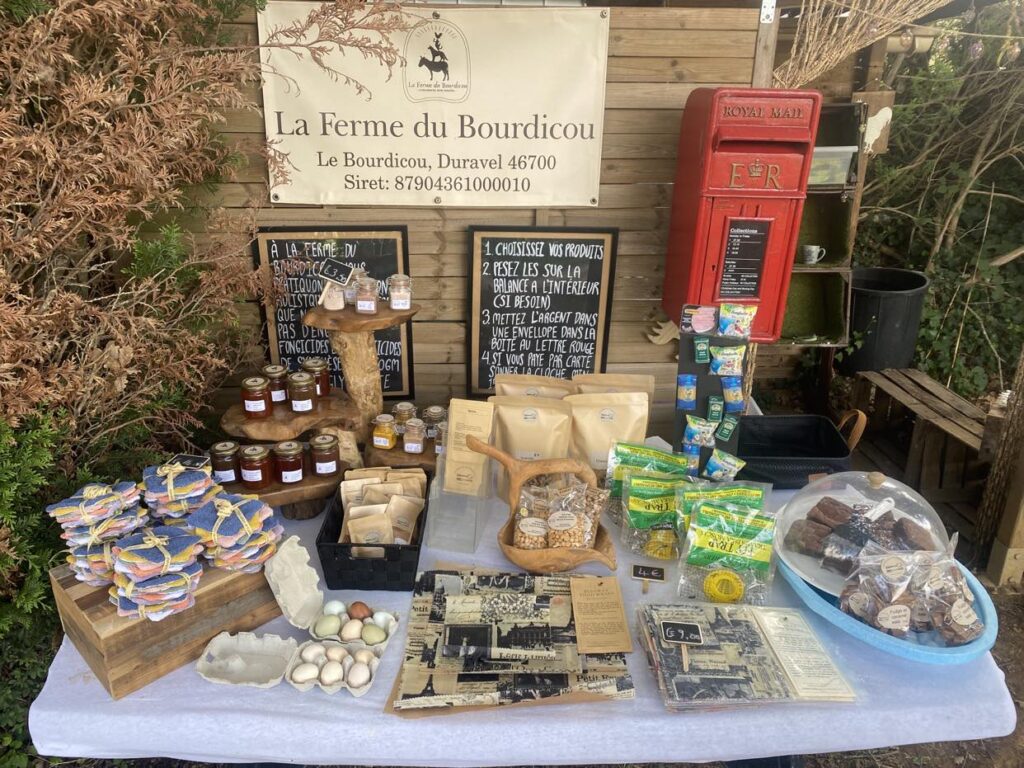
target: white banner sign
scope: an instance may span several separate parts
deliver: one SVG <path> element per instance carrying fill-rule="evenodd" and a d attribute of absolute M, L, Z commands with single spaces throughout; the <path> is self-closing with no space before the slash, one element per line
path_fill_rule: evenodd
<path fill-rule="evenodd" d="M 401 8 L 409 28 L 390 33 L 390 40 L 402 58 L 391 74 L 378 58 L 357 48 L 312 42 L 327 37 L 318 22 L 319 3 L 270 1 L 258 17 L 264 67 L 263 88 L 266 135 L 271 148 L 270 185 L 274 202 L 311 204 L 445 206 L 590 206 L 598 203 L 608 38 L 607 9 Z M 358 30 L 350 36 L 380 44 L 380 33 Z M 316 47 L 295 46 L 296 40 Z"/>

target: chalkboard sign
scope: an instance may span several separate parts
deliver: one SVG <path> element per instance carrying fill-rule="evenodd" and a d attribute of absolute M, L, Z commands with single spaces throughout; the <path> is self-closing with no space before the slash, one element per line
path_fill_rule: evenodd
<path fill-rule="evenodd" d="M 660 623 L 662 640 L 667 643 L 694 645 L 703 645 L 702 631 L 699 624 L 683 622 L 664 621 Z"/>
<path fill-rule="evenodd" d="M 719 299 L 758 299 L 770 224 L 769 220 L 729 218 L 727 236 L 719 290 Z"/>
<path fill-rule="evenodd" d="M 661 567 L 637 564 L 633 564 L 631 574 L 632 579 L 660 582 L 664 582 L 666 578 L 666 573 L 665 568 Z"/>
<path fill-rule="evenodd" d="M 387 278 L 396 273 L 408 274 L 407 229 L 403 227 L 313 229 L 298 228 L 261 229 L 256 238 L 256 251 L 259 268 L 266 270 L 274 288 L 264 305 L 271 362 L 283 364 L 290 370 L 298 370 L 307 357 L 322 357 L 328 361 L 333 386 L 340 388 L 344 383 L 339 361 L 324 330 L 306 327 L 302 322 L 303 315 L 317 304 L 325 283 L 320 275 L 325 263 L 332 276 L 345 277 L 343 266 L 364 268 L 370 276 L 381 281 L 380 295 L 383 302 L 388 298 Z M 385 397 L 413 397 L 411 323 L 399 326 L 375 332 L 382 388 Z"/>
<path fill-rule="evenodd" d="M 605 367 L 617 237 L 617 229 L 501 228 L 471 227 L 468 389 L 471 395 L 492 393 L 494 376 L 500 373 L 533 374 L 569 378 L 578 373 L 602 372 Z"/>

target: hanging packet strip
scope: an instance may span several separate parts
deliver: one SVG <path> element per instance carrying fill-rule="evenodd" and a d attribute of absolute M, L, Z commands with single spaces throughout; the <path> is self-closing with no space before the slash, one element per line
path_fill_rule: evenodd
<path fill-rule="evenodd" d="M 605 487 L 611 490 L 611 498 L 618 498 L 622 496 L 622 485 L 625 474 L 629 469 L 663 473 L 672 476 L 684 477 L 687 473 L 687 465 L 686 456 L 664 451 L 641 444 L 616 441 L 609 450 L 608 468 L 605 481 Z"/>
<path fill-rule="evenodd" d="M 750 338 L 753 321 L 757 311 L 757 306 L 751 305 L 729 304 L 720 304 L 719 309 L 719 335 L 744 338 Z"/>
<path fill-rule="evenodd" d="M 679 585 L 679 596 L 691 599 L 706 599 L 716 602 L 739 602 L 762 605 L 766 603 L 773 574 L 772 550 L 776 526 L 775 515 L 762 513 L 748 507 L 705 501 L 696 506 L 691 522 Z"/>
<path fill-rule="evenodd" d="M 735 375 L 741 375 L 743 371 L 743 363 L 746 349 L 746 345 L 730 346 L 719 346 L 711 345 L 710 350 L 711 358 L 710 373 L 718 376 Z"/>

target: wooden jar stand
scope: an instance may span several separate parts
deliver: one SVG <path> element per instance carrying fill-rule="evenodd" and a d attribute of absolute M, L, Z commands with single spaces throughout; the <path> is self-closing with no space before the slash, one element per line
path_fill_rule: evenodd
<path fill-rule="evenodd" d="M 346 390 L 358 414 L 358 425 L 355 429 L 362 443 L 368 442 L 371 421 L 383 411 L 383 394 L 381 385 L 376 344 L 373 335 L 375 331 L 398 326 L 410 320 L 422 307 L 414 303 L 409 310 L 394 310 L 382 305 L 376 315 L 358 314 L 350 305 L 341 310 L 327 310 L 319 306 L 312 309 L 303 316 L 303 325 L 327 331 L 333 348 L 340 360 Z"/>

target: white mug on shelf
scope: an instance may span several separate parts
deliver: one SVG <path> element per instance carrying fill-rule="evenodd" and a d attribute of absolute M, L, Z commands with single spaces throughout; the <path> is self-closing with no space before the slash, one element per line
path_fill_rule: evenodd
<path fill-rule="evenodd" d="M 799 254 L 801 263 L 809 265 L 817 264 L 823 260 L 826 254 L 826 250 L 823 246 L 815 245 L 804 245 L 800 247 Z"/>

